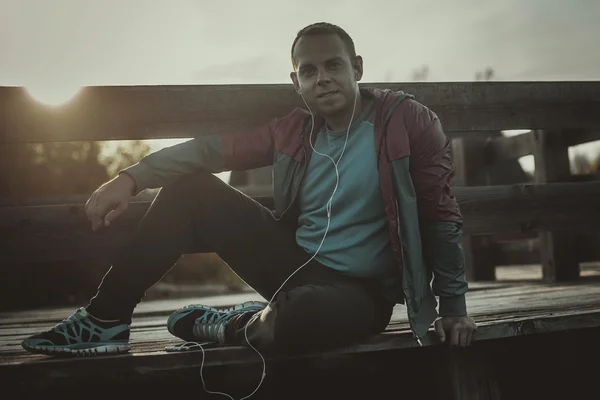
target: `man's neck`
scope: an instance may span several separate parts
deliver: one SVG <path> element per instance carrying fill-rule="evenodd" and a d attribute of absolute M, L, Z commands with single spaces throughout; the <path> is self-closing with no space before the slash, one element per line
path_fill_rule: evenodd
<path fill-rule="evenodd" d="M 354 101 L 351 103 L 351 107 L 338 114 L 333 116 L 329 116 L 325 117 L 326 126 L 328 130 L 333 131 L 340 131 L 348 129 L 348 128 L 351 123 L 350 118 L 352 117 L 352 122 L 358 118 L 361 114 L 363 110 L 363 102 L 360 95 L 356 100 L 356 106 L 354 110 Z M 354 111 L 354 115 L 352 116 L 353 112 Z"/>

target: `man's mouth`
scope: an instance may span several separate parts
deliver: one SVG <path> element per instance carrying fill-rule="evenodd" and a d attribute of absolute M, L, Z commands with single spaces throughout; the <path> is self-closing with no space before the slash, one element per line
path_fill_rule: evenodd
<path fill-rule="evenodd" d="M 319 95 L 318 98 L 328 98 L 333 96 L 340 92 L 337 91 L 330 91 Z"/>

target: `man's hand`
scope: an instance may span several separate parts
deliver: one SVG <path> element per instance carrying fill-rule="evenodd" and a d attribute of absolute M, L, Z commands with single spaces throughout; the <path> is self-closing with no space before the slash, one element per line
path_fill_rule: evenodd
<path fill-rule="evenodd" d="M 98 188 L 91 196 L 85 204 L 85 209 L 88 220 L 92 223 L 92 230 L 96 231 L 103 226 L 107 226 L 126 210 L 130 201 L 133 197 L 133 193 L 135 189 L 135 182 L 131 177 L 126 174 L 121 174 Z"/>
<path fill-rule="evenodd" d="M 477 330 L 477 327 L 474 321 L 468 316 L 461 316 L 457 317 L 442 317 L 436 320 L 434 324 L 434 329 L 442 343 L 448 343 L 452 346 L 457 346 L 466 347 L 470 345 L 471 341 Z"/>

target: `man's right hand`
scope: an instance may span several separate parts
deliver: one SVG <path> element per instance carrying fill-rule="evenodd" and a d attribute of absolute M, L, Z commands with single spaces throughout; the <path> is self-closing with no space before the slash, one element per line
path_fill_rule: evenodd
<path fill-rule="evenodd" d="M 92 225 L 92 230 L 95 231 L 105 226 L 107 227 L 127 209 L 129 203 L 133 197 L 135 186 L 135 181 L 127 174 L 123 173 L 96 189 L 85 204 L 85 211 L 88 219 Z"/>

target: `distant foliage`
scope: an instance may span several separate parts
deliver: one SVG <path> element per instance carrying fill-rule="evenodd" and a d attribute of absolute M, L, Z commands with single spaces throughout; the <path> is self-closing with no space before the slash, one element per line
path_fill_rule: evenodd
<path fill-rule="evenodd" d="M 429 77 L 429 67 L 426 65 L 424 65 L 417 69 L 414 69 L 411 74 L 411 80 L 414 81 L 427 81 Z"/>
<path fill-rule="evenodd" d="M 409 80 L 414 81 L 427 81 L 430 75 L 430 69 L 428 65 L 424 65 L 420 67 L 412 70 Z M 483 70 L 476 72 L 474 77 L 475 81 L 489 81 L 493 80 L 495 76 L 495 72 L 493 68 L 488 67 Z M 386 75 L 391 76 L 391 72 L 389 70 Z"/>
<path fill-rule="evenodd" d="M 488 81 L 493 80 L 495 73 L 493 69 L 489 67 L 481 71 L 477 71 L 475 75 L 475 80 L 478 81 Z"/>
<path fill-rule="evenodd" d="M 116 151 L 106 154 L 102 153 L 106 142 L 74 142 L 54 143 L 14 144 L 0 146 L 0 193 L 3 201 L 7 201 L 13 204 L 20 204 L 25 201 L 35 198 L 66 197 L 73 195 L 89 195 L 100 185 L 113 177 L 118 170 L 136 162 L 150 151 L 150 147 L 142 141 L 132 141 L 128 143 L 121 143 L 116 146 Z"/>

